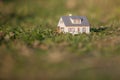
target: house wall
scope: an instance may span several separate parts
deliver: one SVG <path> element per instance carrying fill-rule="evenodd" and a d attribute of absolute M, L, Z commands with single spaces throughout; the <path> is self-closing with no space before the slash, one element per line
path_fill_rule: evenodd
<path fill-rule="evenodd" d="M 69 27 L 64 27 L 64 32 L 66 33 L 68 33 L 66 32 L 75 34 L 82 33 L 83 33 L 83 29 L 85 29 L 85 33 L 89 34 L 90 32 L 90 27 L 88 26 L 76 27 L 71 27 L 73 26 Z M 74 28 L 76 30 L 73 32 L 69 32 L 69 28 Z M 79 27 L 79 32 L 78 30 Z"/>

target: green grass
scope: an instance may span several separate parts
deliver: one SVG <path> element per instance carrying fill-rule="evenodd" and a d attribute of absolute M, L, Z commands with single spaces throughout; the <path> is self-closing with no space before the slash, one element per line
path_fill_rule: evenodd
<path fill-rule="evenodd" d="M 0 2 L 0 80 L 57 80 L 119 80 L 120 68 L 119 70 L 120 64 L 120 26 L 120 0 L 102 0 L 98 1 L 94 0 L 86 0 L 88 1 L 80 0 L 62 0 L 60 1 L 54 0 L 2 0 Z M 74 15 L 83 15 L 87 17 L 91 25 L 91 34 L 79 34 L 74 36 L 70 34 L 60 34 L 56 32 L 57 24 L 60 17 L 64 15 L 68 15 L 70 12 Z"/>

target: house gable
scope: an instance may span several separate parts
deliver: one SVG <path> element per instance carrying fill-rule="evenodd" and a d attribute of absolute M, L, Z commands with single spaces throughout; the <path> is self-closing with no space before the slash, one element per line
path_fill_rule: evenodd
<path fill-rule="evenodd" d="M 60 18 L 58 25 L 58 27 L 66 27 L 62 18 Z"/>

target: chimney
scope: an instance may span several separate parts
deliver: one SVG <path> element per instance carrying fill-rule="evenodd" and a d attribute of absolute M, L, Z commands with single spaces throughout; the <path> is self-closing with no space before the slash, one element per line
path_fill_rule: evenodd
<path fill-rule="evenodd" d="M 72 14 L 69 14 L 69 16 L 72 16 Z"/>

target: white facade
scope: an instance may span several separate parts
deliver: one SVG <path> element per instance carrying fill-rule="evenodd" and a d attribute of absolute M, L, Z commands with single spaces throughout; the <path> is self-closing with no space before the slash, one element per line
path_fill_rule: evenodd
<path fill-rule="evenodd" d="M 77 34 L 81 33 L 85 33 L 89 34 L 90 32 L 90 28 L 88 27 L 60 27 L 60 32 L 67 33 Z"/>

